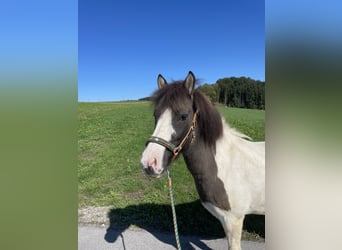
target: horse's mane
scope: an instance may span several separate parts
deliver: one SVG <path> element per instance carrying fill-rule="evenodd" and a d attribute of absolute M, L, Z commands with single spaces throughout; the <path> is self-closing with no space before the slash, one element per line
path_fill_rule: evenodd
<path fill-rule="evenodd" d="M 186 104 L 186 100 L 193 98 L 193 111 L 198 111 L 197 125 L 200 131 L 200 137 L 210 146 L 214 146 L 217 139 L 221 137 L 223 133 L 223 127 L 221 115 L 219 113 L 215 108 L 207 97 L 199 90 L 195 89 L 193 93 L 193 97 L 189 93 L 184 85 L 184 81 L 174 81 L 174 82 L 163 87 L 159 89 L 153 94 L 151 99 L 155 106 L 157 111 L 163 107 L 169 107 L 175 112 L 181 110 Z"/>
<path fill-rule="evenodd" d="M 194 111 L 198 110 L 199 114 L 197 124 L 200 130 L 200 135 L 209 146 L 214 146 L 218 138 L 220 138 L 223 134 L 223 128 L 222 119 L 220 113 L 216 109 L 211 102 L 200 90 L 196 89 L 193 94 L 194 101 L 193 103 L 194 107 Z"/>

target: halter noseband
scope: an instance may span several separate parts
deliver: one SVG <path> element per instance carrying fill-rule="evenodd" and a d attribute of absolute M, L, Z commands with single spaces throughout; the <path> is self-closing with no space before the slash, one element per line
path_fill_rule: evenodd
<path fill-rule="evenodd" d="M 179 154 L 190 135 L 191 134 L 192 134 L 191 139 L 191 144 L 195 138 L 195 134 L 194 132 L 196 125 L 197 118 L 198 112 L 196 111 L 193 116 L 192 123 L 186 134 L 178 145 L 179 146 L 176 146 L 170 142 L 167 141 L 159 137 L 154 136 L 150 136 L 147 140 L 146 145 L 151 142 L 154 143 L 156 143 L 164 147 L 173 153 L 173 157 L 172 160 L 174 160 L 178 155 Z"/>

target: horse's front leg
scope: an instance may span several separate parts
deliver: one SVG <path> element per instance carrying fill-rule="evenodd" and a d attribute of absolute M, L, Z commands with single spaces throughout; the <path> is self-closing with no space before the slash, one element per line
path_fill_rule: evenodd
<path fill-rule="evenodd" d="M 241 237 L 243 224 L 244 216 L 238 217 L 235 216 L 229 213 L 228 212 L 226 217 L 225 215 L 224 223 L 222 222 L 228 242 L 228 249 L 231 250 L 241 250 Z"/>
<path fill-rule="evenodd" d="M 225 231 L 228 243 L 228 249 L 231 250 L 241 250 L 241 243 L 240 245 L 244 216 L 245 215 L 239 216 L 234 215 L 231 211 L 223 210 L 215 206 L 208 202 L 202 202 L 203 206 L 220 221 Z"/>

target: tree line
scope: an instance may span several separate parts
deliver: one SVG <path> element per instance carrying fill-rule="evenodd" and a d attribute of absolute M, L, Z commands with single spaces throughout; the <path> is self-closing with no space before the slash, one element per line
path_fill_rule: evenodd
<path fill-rule="evenodd" d="M 265 82 L 252 79 L 248 77 L 228 77 L 217 80 L 215 84 L 210 84 L 206 83 L 198 87 L 202 92 L 208 96 L 213 103 L 220 103 L 230 107 L 246 108 L 253 109 L 265 109 Z M 150 97 L 140 98 L 139 100 L 150 100 Z"/>
<path fill-rule="evenodd" d="M 224 104 L 230 107 L 234 107 L 254 109 L 265 109 L 265 82 L 256 80 L 246 77 L 230 77 L 217 80 L 215 84 L 204 84 L 198 88 L 209 97 L 212 102 Z"/>

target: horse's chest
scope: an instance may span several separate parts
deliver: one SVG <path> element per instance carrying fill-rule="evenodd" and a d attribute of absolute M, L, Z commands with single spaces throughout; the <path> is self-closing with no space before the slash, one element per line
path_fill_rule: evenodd
<path fill-rule="evenodd" d="M 198 176 L 194 176 L 195 184 L 201 200 L 203 202 L 208 202 L 222 209 L 226 210 L 230 210 L 230 206 L 227 193 L 226 192 L 223 182 L 216 176 L 210 176 L 196 175 Z"/>
<path fill-rule="evenodd" d="M 213 155 L 202 155 L 194 159 L 195 158 L 184 157 L 187 164 L 188 168 L 192 175 L 194 179 L 197 191 L 202 202 L 207 202 L 211 203 L 217 207 L 226 210 L 230 210 L 230 206 L 228 196 L 223 182 L 218 176 L 218 171 L 215 160 Z"/>

